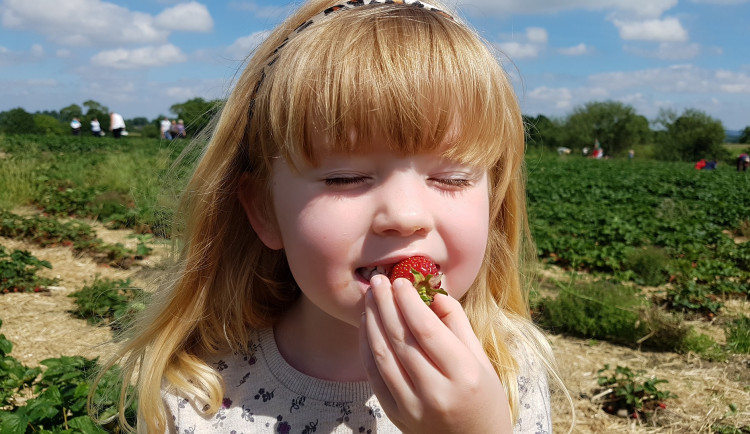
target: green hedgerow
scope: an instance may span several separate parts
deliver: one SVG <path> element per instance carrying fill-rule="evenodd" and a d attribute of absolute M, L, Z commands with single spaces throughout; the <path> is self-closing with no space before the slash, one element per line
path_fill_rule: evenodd
<path fill-rule="evenodd" d="M 627 344 L 633 344 L 650 333 L 647 323 L 641 320 L 641 312 L 648 307 L 648 301 L 633 287 L 603 281 L 578 284 L 560 285 L 560 290 L 556 298 L 543 298 L 540 302 L 539 323 L 545 328 L 589 338 L 602 339 Z"/>

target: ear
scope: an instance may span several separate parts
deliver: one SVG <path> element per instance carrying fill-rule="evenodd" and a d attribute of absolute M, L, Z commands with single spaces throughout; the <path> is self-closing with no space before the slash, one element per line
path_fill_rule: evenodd
<path fill-rule="evenodd" d="M 239 184 L 239 188 L 237 192 L 238 198 L 242 205 L 250 223 L 253 229 L 265 246 L 273 250 L 279 250 L 283 248 L 283 244 L 278 226 L 271 213 L 265 210 L 266 204 L 262 198 L 264 195 L 260 193 L 262 187 L 258 185 L 258 182 L 252 179 L 250 174 L 246 173 L 241 176 Z"/>

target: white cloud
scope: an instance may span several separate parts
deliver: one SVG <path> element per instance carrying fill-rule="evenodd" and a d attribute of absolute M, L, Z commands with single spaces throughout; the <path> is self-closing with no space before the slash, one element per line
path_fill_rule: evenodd
<path fill-rule="evenodd" d="M 540 0 L 457 0 L 457 6 L 462 10 L 474 15 L 489 15 L 506 16 L 510 14 L 539 14 L 581 9 L 601 11 L 611 11 L 639 17 L 658 17 L 666 11 L 677 5 L 678 0 L 562 0 L 558 1 Z"/>
<path fill-rule="evenodd" d="M 195 96 L 194 89 L 190 87 L 180 87 L 175 86 L 165 89 L 164 95 L 181 100 L 187 100 L 192 98 Z"/>
<path fill-rule="evenodd" d="M 158 27 L 169 30 L 207 32 L 213 30 L 213 20 L 207 8 L 202 4 L 194 2 L 179 4 L 170 8 L 166 9 L 156 16 L 155 23 Z"/>
<path fill-rule="evenodd" d="M 702 52 L 702 48 L 699 44 L 693 43 L 681 43 L 661 42 L 656 49 L 647 49 L 637 46 L 627 45 L 623 47 L 624 51 L 638 56 L 654 58 L 662 60 L 669 60 L 674 61 L 678 60 L 682 61 L 695 58 Z M 715 54 L 721 55 L 720 50 Z"/>
<path fill-rule="evenodd" d="M 59 49 L 57 50 L 56 51 L 56 56 L 60 58 L 70 58 L 72 54 L 72 53 L 70 50 L 66 49 Z"/>
<path fill-rule="evenodd" d="M 44 60 L 44 49 L 42 45 L 38 44 L 33 44 L 28 51 L 15 51 L 3 46 L 0 46 L 0 66 L 5 66 L 29 63 L 36 63 Z M 5 87 L 5 84 L 0 87 Z"/>
<path fill-rule="evenodd" d="M 527 93 L 526 97 L 535 104 L 539 104 L 554 107 L 557 109 L 567 109 L 572 107 L 571 103 L 573 99 L 573 94 L 571 90 L 567 88 L 553 88 L 542 86 L 534 89 Z"/>
<path fill-rule="evenodd" d="M 687 64 L 667 67 L 624 72 L 615 72 L 596 74 L 589 77 L 589 82 L 594 85 L 606 87 L 612 90 L 645 89 L 641 92 L 651 92 L 685 94 L 750 93 L 750 77 L 748 73 L 723 70 L 709 70 Z"/>
<path fill-rule="evenodd" d="M 522 36 L 520 36 L 518 41 L 499 42 L 494 44 L 504 55 L 508 56 L 511 60 L 527 58 L 533 58 L 537 57 L 542 49 L 544 49 L 548 40 L 548 34 L 546 29 L 539 27 L 528 27 Z M 515 38 L 515 35 L 511 35 L 510 38 Z"/>
<path fill-rule="evenodd" d="M 625 40 L 665 41 L 678 42 L 687 40 L 688 36 L 687 32 L 683 27 L 677 18 L 670 17 L 662 19 L 652 19 L 640 21 L 625 21 L 617 19 L 613 20 L 614 24 L 619 28 L 621 38 Z"/>
<path fill-rule="evenodd" d="M 267 29 L 263 31 L 255 32 L 247 36 L 238 38 L 229 46 L 226 49 L 227 54 L 234 59 L 243 59 L 255 50 L 259 44 L 265 40 L 270 33 Z"/>
<path fill-rule="evenodd" d="M 564 55 L 571 56 L 578 56 L 588 54 L 593 52 L 593 47 L 589 47 L 584 43 L 580 43 L 574 46 L 559 49 L 559 52 Z"/>
<path fill-rule="evenodd" d="M 91 60 L 91 63 L 97 66 L 118 69 L 131 69 L 147 67 L 158 67 L 186 61 L 186 57 L 179 48 L 171 44 L 166 44 L 158 46 L 152 46 L 129 50 L 125 49 L 119 49 L 103 51 L 94 56 Z"/>
<path fill-rule="evenodd" d="M 548 40 L 548 35 L 546 29 L 538 27 L 530 27 L 526 29 L 526 37 L 529 42 L 535 44 L 546 44 Z"/>
<path fill-rule="evenodd" d="M 74 46 L 92 46 L 130 44 L 156 44 L 166 42 L 169 31 L 155 27 L 153 16 L 139 12 L 135 12 L 117 5 L 99 0 L 37 0 L 33 1 L 21 0 L 4 0 L 1 19 L 3 26 L 12 29 L 33 31 L 44 35 L 56 44 Z"/>
<path fill-rule="evenodd" d="M 33 44 L 31 48 L 31 52 L 32 56 L 39 57 L 43 56 L 44 54 L 44 48 L 39 44 Z"/>
<path fill-rule="evenodd" d="M 534 58 L 538 56 L 540 50 L 539 46 L 533 44 L 514 42 L 504 42 L 495 44 L 500 51 L 511 59 Z"/>

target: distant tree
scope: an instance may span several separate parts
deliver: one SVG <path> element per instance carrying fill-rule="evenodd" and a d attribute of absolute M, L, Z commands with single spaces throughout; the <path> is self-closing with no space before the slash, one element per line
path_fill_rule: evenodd
<path fill-rule="evenodd" d="M 614 101 L 605 101 L 603 102 L 590 102 L 574 110 L 565 123 L 563 144 L 568 147 L 578 149 L 586 146 L 591 147 L 597 139 L 600 142 L 606 154 L 612 155 L 624 152 L 633 146 L 645 143 L 652 138 L 648 120 L 644 116 L 638 115 L 633 107 Z"/>
<path fill-rule="evenodd" d="M 748 126 L 744 128 L 744 129 L 741 133 L 740 137 L 738 139 L 738 143 L 745 144 L 746 144 L 750 143 L 750 126 Z"/>
<path fill-rule="evenodd" d="M 64 124 L 54 117 L 44 114 L 33 114 L 33 120 L 36 127 L 36 131 L 40 134 L 47 135 L 63 135 L 67 133 L 68 129 Z"/>
<path fill-rule="evenodd" d="M 193 98 L 183 103 L 175 104 L 170 107 L 170 111 L 176 114 L 178 119 L 183 119 L 186 129 L 188 135 L 194 136 L 206 127 L 215 113 L 219 110 L 223 101 L 220 100 L 206 101 L 202 98 Z"/>
<path fill-rule="evenodd" d="M 86 117 L 94 115 L 100 117 L 104 115 L 109 115 L 109 108 L 103 105 L 98 102 L 92 100 L 88 100 L 83 103 L 83 106 L 87 108 Z"/>
<path fill-rule="evenodd" d="M 109 108 L 93 100 L 88 100 L 83 103 L 83 106 L 87 109 L 85 115 L 81 121 L 84 125 L 84 128 L 88 128 L 91 122 L 95 117 L 99 122 L 103 132 L 109 130 Z"/>
<path fill-rule="evenodd" d="M 553 120 L 541 114 L 534 117 L 524 115 L 523 118 L 526 134 L 526 141 L 529 146 L 537 146 L 549 149 L 555 149 L 562 145 L 563 124 L 557 120 Z"/>
<path fill-rule="evenodd" d="M 722 123 L 699 110 L 688 108 L 679 116 L 672 110 L 661 110 L 657 119 L 665 133 L 660 135 L 661 139 L 657 145 L 654 154 L 656 158 L 663 160 L 694 161 L 702 159 L 714 159 L 719 160 L 727 158 L 727 151 L 722 147 L 726 134 Z"/>
<path fill-rule="evenodd" d="M 38 111 L 33 114 L 36 115 L 47 115 L 59 120 L 61 119 L 60 113 L 58 111 L 52 110 L 46 110 L 42 111 Z"/>
<path fill-rule="evenodd" d="M 140 129 L 149 124 L 149 120 L 145 117 L 137 117 L 132 119 L 126 120 L 126 124 L 133 127 L 135 129 Z"/>
<path fill-rule="evenodd" d="M 70 122 L 74 117 L 78 117 L 79 119 L 83 118 L 83 114 L 82 109 L 78 104 L 72 104 L 66 107 L 65 107 L 60 110 L 60 120 L 64 122 Z"/>
<path fill-rule="evenodd" d="M 6 112 L 0 113 L 0 129 L 7 134 L 27 134 L 36 133 L 37 131 L 33 116 L 22 108 L 18 107 L 10 110 Z"/>

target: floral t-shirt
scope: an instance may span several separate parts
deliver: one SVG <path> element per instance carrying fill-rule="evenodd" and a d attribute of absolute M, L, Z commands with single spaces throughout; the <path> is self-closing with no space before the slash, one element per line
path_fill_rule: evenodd
<path fill-rule="evenodd" d="M 288 365 L 279 352 L 271 328 L 255 332 L 250 343 L 248 354 L 233 354 L 211 360 L 210 364 L 223 375 L 226 389 L 221 408 L 216 414 L 206 415 L 200 410 L 203 405 L 188 397 L 163 391 L 164 400 L 171 417 L 169 432 L 178 434 L 209 433 L 243 434 L 256 433 L 369 433 L 388 434 L 401 432 L 388 418 L 367 382 L 337 382 L 322 380 L 305 375 Z M 519 377 L 520 415 L 514 433 L 550 433 L 551 427 L 549 393 L 546 376 L 537 361 L 524 356 L 519 362 L 526 360 Z"/>

